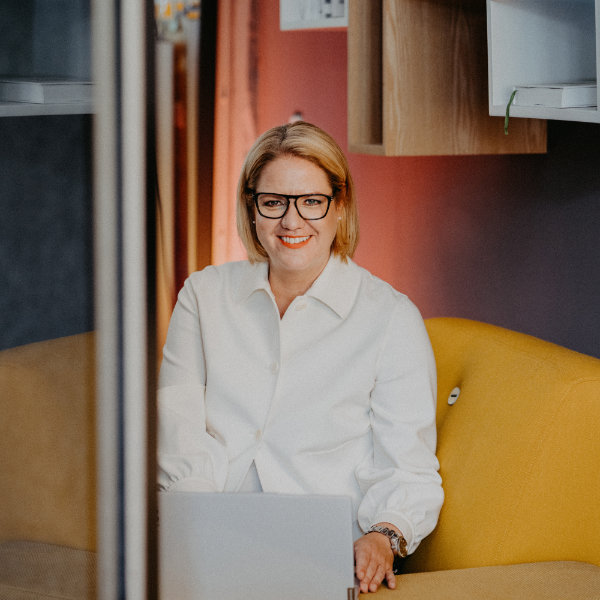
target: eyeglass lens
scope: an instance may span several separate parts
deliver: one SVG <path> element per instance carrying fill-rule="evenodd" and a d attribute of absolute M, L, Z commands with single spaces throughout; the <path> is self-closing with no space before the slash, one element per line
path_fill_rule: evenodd
<path fill-rule="evenodd" d="M 323 218 L 327 213 L 330 201 L 329 196 L 318 194 L 313 194 L 299 197 L 295 200 L 296 207 L 301 217 L 308 220 L 313 220 Z M 286 197 L 278 194 L 264 193 L 258 193 L 256 197 L 257 206 L 260 214 L 268 218 L 279 218 L 284 215 L 288 207 L 290 200 Z"/>

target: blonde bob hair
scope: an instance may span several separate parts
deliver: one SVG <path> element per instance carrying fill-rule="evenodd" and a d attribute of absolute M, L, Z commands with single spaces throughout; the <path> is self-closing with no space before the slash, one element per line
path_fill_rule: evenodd
<path fill-rule="evenodd" d="M 354 186 L 346 158 L 338 145 L 329 134 L 316 126 L 305 122 L 300 121 L 272 128 L 260 136 L 254 144 L 246 157 L 239 180 L 237 198 L 237 225 L 238 233 L 244 245 L 251 263 L 268 261 L 267 253 L 258 239 L 254 222 L 255 218 L 255 207 L 253 197 L 263 166 L 281 156 L 292 156 L 306 159 L 321 168 L 325 173 L 331 185 L 336 205 L 341 212 L 331 250 L 345 262 L 348 257 L 352 258 L 358 243 L 359 235 L 358 208 L 356 204 Z"/>

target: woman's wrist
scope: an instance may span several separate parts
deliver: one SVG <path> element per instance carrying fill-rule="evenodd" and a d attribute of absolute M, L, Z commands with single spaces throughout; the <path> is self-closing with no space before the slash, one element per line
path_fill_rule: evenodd
<path fill-rule="evenodd" d="M 401 531 L 390 523 L 384 522 L 375 524 L 370 528 L 366 535 L 373 533 L 378 533 L 388 538 L 391 549 L 395 556 L 406 557 L 407 553 L 407 543 Z"/>
<path fill-rule="evenodd" d="M 386 528 L 393 531 L 398 535 L 403 537 L 403 535 L 401 531 L 394 525 L 388 522 L 379 522 L 381 523 L 376 523 L 375 526 Z"/>

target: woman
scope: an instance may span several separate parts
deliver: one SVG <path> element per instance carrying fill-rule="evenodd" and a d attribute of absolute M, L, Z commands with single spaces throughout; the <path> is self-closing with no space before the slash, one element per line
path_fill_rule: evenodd
<path fill-rule="evenodd" d="M 436 439 L 435 420 L 436 376 L 433 355 L 422 317 L 407 298 L 350 261 L 358 241 L 358 217 L 352 180 L 345 157 L 332 137 L 313 125 L 299 122 L 270 129 L 258 139 L 246 158 L 238 188 L 237 225 L 250 260 L 207 268 L 191 276 L 185 283 L 172 316 L 159 380 L 159 487 L 164 490 L 247 491 L 349 495 L 353 502 L 356 570 L 362 592 L 375 591 L 384 579 L 392 590 L 396 586 L 392 566 L 395 555 L 413 551 L 436 524 L 443 497 L 435 450 Z"/>

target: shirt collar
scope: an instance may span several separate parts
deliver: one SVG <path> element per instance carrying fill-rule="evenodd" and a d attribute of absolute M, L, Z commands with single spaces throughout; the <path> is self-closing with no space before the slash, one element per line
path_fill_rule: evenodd
<path fill-rule="evenodd" d="M 315 298 L 326 305 L 343 319 L 348 315 L 355 299 L 360 279 L 358 268 L 349 257 L 346 264 L 338 257 L 332 253 L 326 266 L 320 275 L 306 293 L 305 296 Z M 268 262 L 260 262 L 253 265 L 248 263 L 236 294 L 236 303 L 241 304 L 255 291 L 262 289 L 272 294 L 268 278 Z"/>
<path fill-rule="evenodd" d="M 268 278 L 268 261 L 251 264 L 248 262 L 241 281 L 236 294 L 236 303 L 241 304 L 253 293 L 258 290 L 263 289 L 271 294 Z"/>
<path fill-rule="evenodd" d="M 357 293 L 360 279 L 358 268 L 351 259 L 347 257 L 347 263 L 343 263 L 340 258 L 332 253 L 326 267 L 305 295 L 313 297 L 326 305 L 343 319 L 348 315 L 353 304 Z"/>

